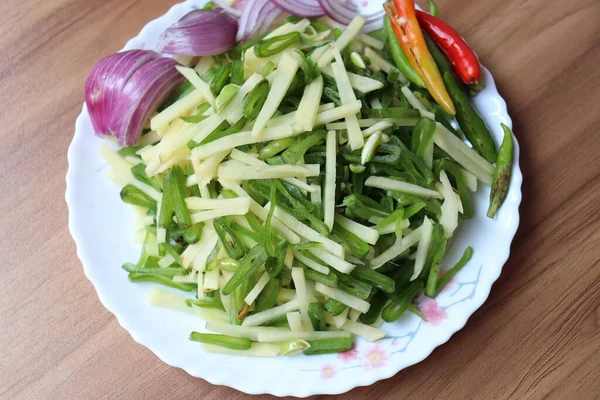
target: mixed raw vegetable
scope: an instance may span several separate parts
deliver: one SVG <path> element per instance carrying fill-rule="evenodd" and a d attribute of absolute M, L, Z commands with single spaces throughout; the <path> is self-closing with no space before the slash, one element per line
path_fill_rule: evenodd
<path fill-rule="evenodd" d="M 107 57 L 94 68 L 86 84 L 86 102 L 96 133 L 115 137 L 123 147 L 117 152 L 104 145 L 101 154 L 111 166 L 110 178 L 122 186 L 121 198 L 139 213 L 134 229 L 143 246 L 139 262 L 122 265 L 132 282 L 152 282 L 195 294 L 194 298 L 154 287 L 149 293 L 150 304 L 198 313 L 206 322 L 208 333 L 192 332 L 189 340 L 200 342 L 210 351 L 263 356 L 342 352 L 351 348 L 354 334 L 373 342 L 385 336 L 380 324 L 395 321 L 407 311 L 423 317 L 411 301 L 421 292 L 433 299 L 470 259 L 474 251 L 469 246 L 455 266 L 444 272 L 440 269 L 447 249 L 461 221 L 476 215 L 471 195 L 481 183 L 492 187 L 489 214 L 493 219 L 507 194 L 512 164 L 512 135 L 508 127 L 498 153 L 490 132 L 468 97 L 482 85 L 478 60 L 459 35 L 439 18 L 431 0 L 431 15 L 416 10 L 412 0 L 397 0 L 363 19 L 349 4 L 330 0 L 248 0 L 240 10 L 231 4 L 211 4 L 187 14 L 163 33 L 158 49 L 169 58 L 152 51 L 134 50 Z"/>

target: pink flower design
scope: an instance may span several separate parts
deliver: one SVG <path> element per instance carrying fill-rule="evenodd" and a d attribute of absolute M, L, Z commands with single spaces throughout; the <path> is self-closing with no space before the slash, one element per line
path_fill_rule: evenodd
<path fill-rule="evenodd" d="M 335 376 L 337 372 L 335 368 L 331 365 L 330 364 L 326 364 L 321 368 L 320 375 L 323 380 L 326 380 L 331 378 Z"/>
<path fill-rule="evenodd" d="M 345 363 L 348 363 L 358 358 L 358 352 L 356 349 L 356 342 L 354 342 L 350 350 L 338 354 L 338 359 Z"/>
<path fill-rule="evenodd" d="M 377 344 L 370 349 L 367 353 L 363 359 L 362 365 L 365 371 L 369 371 L 375 368 L 379 368 L 385 365 L 389 358 L 387 351 Z"/>
<path fill-rule="evenodd" d="M 451 290 L 456 283 L 456 279 L 454 278 L 452 278 L 444 287 L 441 292 L 447 292 Z"/>
<path fill-rule="evenodd" d="M 441 309 L 435 299 L 431 299 L 427 297 L 422 297 L 417 307 L 423 314 L 429 323 L 435 326 L 439 325 L 442 321 L 446 319 L 448 316 L 445 310 Z"/>

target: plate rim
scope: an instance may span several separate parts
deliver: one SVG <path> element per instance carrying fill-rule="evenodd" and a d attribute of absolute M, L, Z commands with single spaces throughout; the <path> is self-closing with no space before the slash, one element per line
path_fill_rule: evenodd
<path fill-rule="evenodd" d="M 94 281 L 94 273 L 89 269 L 91 264 L 81 240 L 82 236 L 75 225 L 75 216 L 73 211 L 75 178 L 74 161 L 77 141 L 82 139 L 82 128 L 85 118 L 89 118 L 85 104 L 76 120 L 74 135 L 67 152 L 68 166 L 66 177 L 66 186 L 65 199 L 68 210 L 68 223 L 69 231 L 76 245 L 77 256 L 81 262 L 86 277 L 91 283 L 102 305 L 115 316 L 120 326 L 127 331 L 136 342 L 146 347 L 162 361 L 171 366 L 182 369 L 192 376 L 201 378 L 212 384 L 227 386 L 249 394 L 261 394 L 266 393 L 281 397 L 286 396 L 305 397 L 317 394 L 339 394 L 344 393 L 356 387 L 373 385 L 377 381 L 390 378 L 409 366 L 415 365 L 429 356 L 436 348 L 445 343 L 457 332 L 463 328 L 469 319 L 488 299 L 492 287 L 499 277 L 506 262 L 510 255 L 510 249 L 520 222 L 519 206 L 522 200 L 522 185 L 523 177 L 519 162 L 520 150 L 518 142 L 515 136 L 515 148 L 511 187 L 516 197 L 511 203 L 514 213 L 515 218 L 506 233 L 509 238 L 504 249 L 497 253 L 497 266 L 494 274 L 488 273 L 488 285 L 483 286 L 478 297 L 480 301 L 475 302 L 463 310 L 460 320 L 455 320 L 452 326 L 437 340 L 429 342 L 429 348 L 422 350 L 405 366 L 386 368 L 370 371 L 361 382 L 348 382 L 335 385 L 321 385 L 317 391 L 311 391 L 312 388 L 306 388 L 301 392 L 291 392 L 288 388 L 293 386 L 272 385 L 270 389 L 260 388 L 255 385 L 245 386 L 239 382 L 248 382 L 248 380 L 227 381 L 227 373 L 214 373 L 202 376 L 194 373 L 185 367 L 171 361 L 169 356 L 151 347 L 151 340 L 144 338 L 119 314 Z M 136 42 L 157 24 L 168 19 L 185 7 L 194 6 L 199 2 L 190 0 L 172 6 L 166 13 L 147 23 L 136 36 L 130 39 L 121 51 L 134 47 Z M 491 78 L 486 82 L 487 88 L 493 88 L 497 96 L 502 117 L 507 125 L 512 128 L 512 121 L 508 113 L 506 102 L 497 90 L 493 76 L 483 65 L 482 70 Z"/>

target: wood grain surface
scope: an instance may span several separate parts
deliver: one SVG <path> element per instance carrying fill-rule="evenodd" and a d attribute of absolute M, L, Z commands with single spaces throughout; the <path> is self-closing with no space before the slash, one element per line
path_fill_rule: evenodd
<path fill-rule="evenodd" d="M 465 36 L 495 77 L 500 91 L 507 101 L 521 147 L 521 166 L 525 176 L 521 223 L 510 258 L 484 306 L 473 315 L 464 328 L 422 362 L 370 387 L 356 389 L 338 398 L 404 399 L 600 399 L 600 94 L 600 0 L 547 1 L 543 0 L 438 0 L 443 17 Z M 0 399 L 238 399 L 251 397 L 232 389 L 213 386 L 166 365 L 134 340 L 101 305 L 91 284 L 85 278 L 67 227 L 67 210 L 64 200 L 67 149 L 82 102 L 84 81 L 92 66 L 102 57 L 118 50 L 150 20 L 162 15 L 173 3 L 166 0 L 0 0 L 0 251 Z"/>

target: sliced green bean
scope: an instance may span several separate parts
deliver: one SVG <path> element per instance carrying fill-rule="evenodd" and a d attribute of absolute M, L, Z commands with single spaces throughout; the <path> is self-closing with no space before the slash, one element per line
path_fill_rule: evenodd
<path fill-rule="evenodd" d="M 245 255 L 240 264 L 240 266 L 234 273 L 232 277 L 222 290 L 223 295 L 229 294 L 234 289 L 246 281 L 266 262 L 268 256 L 265 249 L 262 245 L 258 245 Z"/>
<path fill-rule="evenodd" d="M 270 57 L 284 50 L 294 43 L 300 40 L 300 32 L 290 32 L 290 33 L 273 37 L 268 39 L 264 39 L 257 43 L 254 48 L 254 51 L 257 57 L 264 58 Z"/>
<path fill-rule="evenodd" d="M 265 160 L 274 156 L 289 148 L 292 144 L 296 142 L 296 138 L 290 137 L 291 138 L 286 138 L 275 140 L 270 142 L 264 147 L 260 150 L 259 155 L 259 159 Z"/>
<path fill-rule="evenodd" d="M 248 120 L 252 120 L 257 117 L 265 102 L 269 92 L 269 83 L 266 81 L 262 81 L 248 94 L 244 111 L 244 117 Z"/>
<path fill-rule="evenodd" d="M 406 310 L 408 306 L 412 301 L 415 296 L 423 289 L 423 282 L 420 280 L 416 280 L 410 284 L 408 288 L 402 293 L 392 298 L 391 302 L 385 306 L 382 312 L 382 317 L 384 321 L 388 322 L 392 322 L 397 320 Z"/>
<path fill-rule="evenodd" d="M 470 246 L 465 249 L 461 258 L 454 266 L 441 276 L 439 278 L 437 283 L 435 296 L 437 297 L 451 279 L 469 262 L 473 254 L 473 250 Z"/>
<path fill-rule="evenodd" d="M 174 210 L 174 186 L 172 182 L 173 178 L 171 173 L 167 173 L 163 180 L 163 192 L 161 202 L 161 206 L 160 211 L 158 217 L 158 226 L 161 228 L 168 228 L 171 222 Z"/>
<path fill-rule="evenodd" d="M 370 249 L 369 245 L 363 240 L 353 233 L 340 226 L 339 224 L 335 224 L 333 228 L 332 233 L 333 233 L 343 240 L 343 244 L 349 248 L 350 252 L 360 258 L 364 257 L 369 253 Z"/>
<path fill-rule="evenodd" d="M 369 268 L 364 266 L 357 265 L 351 273 L 352 276 L 373 286 L 387 293 L 395 293 L 395 284 L 394 280 L 387 276 Z"/>
<path fill-rule="evenodd" d="M 309 340 L 308 342 L 311 347 L 307 349 L 302 352 L 306 355 L 318 355 L 325 354 L 338 353 L 347 351 L 351 349 L 353 344 L 353 337 L 340 337 L 338 338 L 332 338 L 316 340 Z"/>
<path fill-rule="evenodd" d="M 121 191 L 120 196 L 123 202 L 145 208 L 152 212 L 156 215 L 157 209 L 157 202 L 152 198 L 140 189 L 128 183 Z"/>
<path fill-rule="evenodd" d="M 286 163 L 291 164 L 297 164 L 301 159 L 309 148 L 320 144 L 324 142 L 326 137 L 326 132 L 322 130 L 311 132 L 304 134 L 300 136 L 282 153 L 282 157 Z"/>
<path fill-rule="evenodd" d="M 188 307 L 197 306 L 195 307 L 216 309 L 220 310 L 225 311 L 225 310 L 221 301 L 220 296 L 216 295 L 212 297 L 205 296 L 205 299 L 203 300 L 186 299 L 185 303 Z"/>
<path fill-rule="evenodd" d="M 324 306 L 325 310 L 332 314 L 334 316 L 340 315 L 340 314 L 346 310 L 347 307 L 348 306 L 332 298 L 328 298 L 325 303 Z"/>
<path fill-rule="evenodd" d="M 259 312 L 267 310 L 272 308 L 275 306 L 277 297 L 281 288 L 281 279 L 278 277 L 274 278 L 270 278 L 267 284 L 261 292 L 256 301 L 255 306 L 255 312 Z"/>
<path fill-rule="evenodd" d="M 172 188 L 173 202 L 173 207 L 178 226 L 183 229 L 189 228 L 192 224 L 191 214 L 185 201 L 187 195 L 186 178 L 181 168 L 176 165 L 171 170 L 169 173 L 171 176 L 171 181 L 170 183 Z"/>
<path fill-rule="evenodd" d="M 237 260 L 241 259 L 246 253 L 242 240 L 238 236 L 234 230 L 230 227 L 225 219 L 221 217 L 213 219 L 213 225 L 216 232 L 219 237 L 219 239 L 225 250 L 230 257 Z"/>
<path fill-rule="evenodd" d="M 325 311 L 324 306 L 320 303 L 314 302 L 309 304 L 308 309 L 308 316 L 311 321 L 314 331 L 326 331 Z"/>
<path fill-rule="evenodd" d="M 130 281 L 135 282 L 151 282 L 156 283 L 184 291 L 189 292 L 196 290 L 198 284 L 194 283 L 181 283 L 173 282 L 171 278 L 154 274 L 149 273 L 145 273 L 131 272 L 128 277 Z"/>
<path fill-rule="evenodd" d="M 212 93 L 216 96 L 220 93 L 223 88 L 229 83 L 230 78 L 229 76 L 231 72 L 232 67 L 232 63 L 225 63 L 219 68 L 213 77 L 210 83 L 210 88 Z"/>
<path fill-rule="evenodd" d="M 360 315 L 359 318 L 362 323 L 369 325 L 371 325 L 375 323 L 379 317 L 388 300 L 388 296 L 381 292 L 377 292 L 370 301 L 370 306 L 367 312 Z"/>
<path fill-rule="evenodd" d="M 447 241 L 447 237 L 442 237 L 434 253 L 431 266 L 428 277 L 426 286 L 425 293 L 428 297 L 434 298 L 436 294 L 437 282 L 439 278 L 440 269 L 442 260 L 446 250 Z"/>
<path fill-rule="evenodd" d="M 249 339 L 245 338 L 240 338 L 226 335 L 218 334 L 211 334 L 195 332 L 190 333 L 190 340 L 194 341 L 218 346 L 235 350 L 247 350 L 252 347 L 252 343 Z"/>

